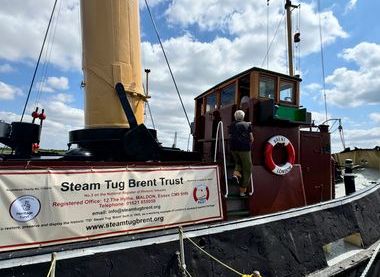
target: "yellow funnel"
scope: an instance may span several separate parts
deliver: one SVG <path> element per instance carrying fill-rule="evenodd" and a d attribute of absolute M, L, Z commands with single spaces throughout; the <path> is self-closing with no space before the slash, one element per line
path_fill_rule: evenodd
<path fill-rule="evenodd" d="M 128 122 L 115 91 L 115 84 L 120 82 L 124 85 L 128 98 L 136 117 L 138 124 L 143 123 L 144 117 L 144 96 L 142 86 L 142 81 L 139 16 L 138 0 L 81 0 L 82 33 L 83 65 L 85 88 L 85 128 L 129 127 Z"/>

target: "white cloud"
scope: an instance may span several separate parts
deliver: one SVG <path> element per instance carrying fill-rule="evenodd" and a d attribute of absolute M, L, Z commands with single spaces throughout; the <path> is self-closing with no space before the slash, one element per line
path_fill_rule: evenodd
<path fill-rule="evenodd" d="M 16 87 L 5 83 L 0 81 L 0 99 L 3 100 L 13 100 L 17 96 L 23 95 L 21 89 L 20 89 Z"/>
<path fill-rule="evenodd" d="M 67 77 L 66 77 L 60 76 L 62 77 L 48 77 L 45 81 L 41 82 L 38 82 L 36 86 L 38 88 L 42 91 L 45 92 L 54 92 L 58 90 L 65 90 L 69 89 L 69 81 Z"/>
<path fill-rule="evenodd" d="M 376 146 L 380 145 L 380 127 L 373 127 L 375 128 L 363 129 L 344 129 L 345 146 L 352 148 L 356 147 L 361 148 L 373 148 Z M 332 146 L 333 152 L 339 152 L 343 150 L 343 147 L 340 138 L 339 133 L 335 132 L 332 136 Z"/>
<path fill-rule="evenodd" d="M 4 65 L 0 65 L 0 73 L 7 73 L 15 71 L 15 70 L 11 65 L 7 64 L 2 64 Z"/>
<path fill-rule="evenodd" d="M 244 1 L 226 0 L 222 4 L 215 0 L 196 1 L 184 0 L 180 1 L 174 0 L 166 12 L 169 23 L 183 26 L 198 25 L 202 30 L 217 31 L 220 36 L 224 33 L 227 37 L 217 37 L 207 43 L 196 39 L 185 29 L 186 35 L 169 39 L 163 42 L 174 73 L 183 97 L 191 121 L 193 119 L 194 97 L 220 81 L 253 66 L 260 66 L 266 53 L 266 6 L 258 1 Z M 52 3 L 47 0 L 28 0 L 21 3 L 3 1 L 0 13 L 0 33 L 7 43 L 0 45 L 0 58 L 12 61 L 28 61 L 36 59 L 47 23 Z M 174 132 L 178 130 L 179 144 L 182 148 L 186 148 L 189 129 L 158 45 L 143 41 L 142 48 L 144 67 L 151 69 L 150 84 L 152 98 L 150 102 L 159 134 L 159 139 L 167 145 L 172 145 Z M 80 42 L 78 0 L 67 0 L 62 7 L 60 21 L 57 27 L 55 43 L 52 53 L 51 62 L 63 69 L 80 68 Z M 314 6 L 302 3 L 302 45 L 303 55 L 319 50 L 319 42 L 314 38 L 318 32 L 318 15 Z M 286 72 L 286 60 L 284 40 L 284 28 L 280 27 L 269 56 L 269 65 L 272 70 Z M 347 36 L 332 12 L 326 10 L 322 13 L 324 41 L 326 45 L 340 38 Z M 75 116 L 73 125 L 83 124 L 83 119 L 78 114 L 81 110 L 71 108 L 66 104 L 71 102 L 69 94 L 60 94 L 43 105 L 48 109 L 66 109 Z M 269 23 L 271 40 L 278 22 L 282 18 L 283 3 L 279 1 L 271 1 Z M 53 111 L 48 111 L 48 118 L 54 121 L 46 121 L 47 127 L 56 123 L 59 133 L 67 128 L 67 121 L 62 122 L 57 118 L 51 118 Z M 148 1 L 151 7 L 165 0 Z M 60 115 L 69 118 L 68 114 Z M 140 1 L 141 7 L 146 5 Z M 21 38 L 20 33 L 26 34 Z M 34 15 L 31 19 L 30 14 Z"/>
<path fill-rule="evenodd" d="M 19 121 L 21 117 L 21 115 L 18 115 L 12 112 L 10 112 L 0 111 L 0 120 L 4 121 L 8 123 L 14 122 L 15 121 Z M 27 121 L 31 121 L 31 116 L 27 115 L 25 115 L 25 120 Z"/>
<path fill-rule="evenodd" d="M 69 83 L 68 78 L 64 77 L 48 77 L 47 81 L 47 85 L 52 88 L 58 90 L 67 90 L 69 87 Z"/>
<path fill-rule="evenodd" d="M 311 97 L 315 98 L 317 94 L 318 96 L 321 90 L 322 90 L 322 86 L 320 84 L 316 83 L 312 83 L 302 86 L 302 92 L 301 97 L 308 96 L 306 97 L 313 96 Z"/>
<path fill-rule="evenodd" d="M 371 113 L 370 115 L 369 113 L 369 118 L 375 122 L 378 123 L 380 123 L 380 113 Z"/>
<path fill-rule="evenodd" d="M 54 99 L 44 102 L 41 108 L 45 108 L 46 119 L 43 123 L 43 127 L 41 141 L 41 148 L 65 149 L 69 139 L 68 137 L 69 131 L 83 128 L 84 116 L 83 110 L 72 107 L 60 101 Z M 0 119 L 8 123 L 20 120 L 21 116 L 12 112 L 0 111 Z M 29 110 L 24 117 L 24 122 L 31 122 L 32 119 L 30 115 L 33 110 Z"/>
<path fill-rule="evenodd" d="M 267 51 L 265 46 L 267 41 L 266 30 L 266 6 L 256 1 L 239 1 L 225 0 L 222 6 L 217 0 L 193 1 L 187 0 L 179 1 L 173 0 L 165 13 L 170 24 L 180 26 L 184 29 L 185 35 L 169 39 L 163 42 L 172 68 L 183 97 L 186 108 L 189 113 L 190 120 L 193 120 L 194 97 L 210 87 L 223 80 L 253 66 L 261 67 Z M 165 134 L 164 140 L 165 145 L 171 145 L 174 131 L 183 132 L 183 137 L 187 137 L 188 127 L 167 69 L 159 45 L 143 41 L 142 45 L 143 61 L 144 67 L 152 70 L 150 77 L 150 85 L 152 98 L 150 102 L 152 111 L 155 115 L 159 131 Z M 319 50 L 319 41 L 314 38 L 319 34 L 318 16 L 315 6 L 308 4 L 302 4 L 302 45 L 303 55 L 314 52 Z M 281 27 L 270 51 L 269 60 L 270 69 L 285 73 L 287 72 L 286 61 L 286 50 L 284 41 L 284 28 Z M 348 37 L 331 11 L 325 11 L 321 14 L 323 22 L 324 44 L 330 44 L 338 38 Z M 283 14 L 283 3 L 271 2 L 269 22 L 271 39 Z M 195 25 L 204 31 L 217 31 L 221 36 L 225 33 L 226 37 L 217 37 L 210 41 L 199 41 L 192 36 L 190 27 Z M 186 147 L 187 139 L 182 142 L 182 147 Z M 309 89 L 317 89 L 315 85 Z M 174 124 L 164 124 L 169 121 Z"/>
<path fill-rule="evenodd" d="M 320 84 L 316 83 L 311 83 L 306 85 L 302 88 L 304 89 L 312 91 L 318 91 L 322 89 L 322 86 Z"/>
<path fill-rule="evenodd" d="M 188 35 L 170 39 L 163 42 L 169 60 L 183 98 L 186 109 L 189 113 L 190 122 L 193 120 L 194 98 L 210 87 L 223 80 L 255 65 L 260 63 L 266 50 L 260 47 L 260 41 L 253 35 L 247 35 L 230 40 L 225 38 L 218 38 L 209 42 L 201 42 Z M 155 118 L 155 122 L 159 130 L 159 138 L 168 146 L 173 143 L 174 131 L 180 132 L 178 142 L 182 148 L 186 148 L 189 128 L 180 104 L 168 71 L 159 45 L 143 41 L 142 48 L 144 68 L 148 68 L 152 70 L 149 77 L 150 82 L 151 108 Z M 285 68 L 285 62 L 280 51 L 273 51 L 277 58 L 273 60 L 273 68 L 280 70 Z M 253 49 L 257 49 L 257 55 L 251 55 Z"/>
<path fill-rule="evenodd" d="M 52 100 L 64 103 L 71 103 L 75 101 L 73 100 L 75 100 L 73 95 L 65 93 L 59 93 L 55 95 L 52 98 Z"/>
<path fill-rule="evenodd" d="M 325 112 L 321 112 L 311 111 L 312 115 L 312 120 L 314 121 L 315 125 L 319 125 L 323 123 L 324 123 L 331 126 L 331 124 L 334 123 L 330 121 L 330 122 L 325 123 L 326 119 L 326 114 Z M 327 113 L 327 119 L 333 118 L 332 117 L 330 113 Z"/>
<path fill-rule="evenodd" d="M 34 63 L 37 59 L 48 23 L 54 1 L 45 0 L 6 1 L 2 0 L 0 12 L 0 31 L 2 42 L 0 45 L 0 58 L 9 61 L 15 61 L 27 63 L 31 61 Z M 55 19 L 51 25 L 44 56 L 50 57 L 50 62 L 64 70 L 73 69 L 80 70 L 81 66 L 81 50 L 79 16 L 79 0 L 58 1 L 55 15 L 59 15 L 58 24 Z M 54 33 L 54 43 L 51 44 Z M 45 55 L 51 52 L 51 55 Z"/>
<path fill-rule="evenodd" d="M 259 1 L 240 1 L 228 0 L 224 1 L 222 6 L 217 0 L 206 0 L 202 1 L 182 0 L 183 1 L 173 0 L 166 12 L 168 20 L 171 24 L 178 24 L 184 27 L 196 25 L 202 30 L 214 31 L 215 30 L 223 30 L 234 36 L 241 36 L 245 34 L 254 34 L 257 39 L 262 41 L 261 46 L 266 45 L 266 38 L 267 14 L 266 5 Z M 317 33 L 319 35 L 319 20 L 315 5 L 306 3 L 301 3 L 301 45 L 302 55 L 306 55 L 320 50 L 319 40 L 315 39 Z M 327 45 L 333 43 L 338 38 L 346 38 L 348 35 L 340 25 L 338 20 L 332 12 L 328 10 L 321 12 L 322 23 L 323 43 Z M 283 16 L 283 1 L 270 2 L 268 23 L 269 27 L 270 39 L 271 41 L 278 23 Z M 284 28 L 279 28 L 278 40 L 274 42 L 277 44 L 282 42 L 284 35 Z M 294 11 L 294 19 L 297 15 L 297 11 Z"/>
<path fill-rule="evenodd" d="M 326 83 L 331 85 L 331 89 L 326 90 L 328 102 L 340 106 L 349 106 L 354 107 L 366 104 L 380 104 L 380 45 L 375 43 L 362 42 L 353 48 L 345 49 L 340 56 L 347 61 L 356 63 L 359 67 L 358 69 L 350 69 L 343 67 L 335 69 L 333 73 L 326 78 Z"/>
<path fill-rule="evenodd" d="M 345 14 L 354 9 L 356 5 L 358 0 L 349 0 L 349 1 L 346 6 L 345 9 Z"/>

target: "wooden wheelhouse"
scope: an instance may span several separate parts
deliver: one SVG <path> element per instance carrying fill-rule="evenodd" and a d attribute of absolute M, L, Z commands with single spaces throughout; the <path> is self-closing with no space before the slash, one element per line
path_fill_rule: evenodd
<path fill-rule="evenodd" d="M 229 127 L 234 119 L 234 112 L 238 109 L 245 111 L 245 120 L 251 122 L 255 139 L 252 149 L 253 173 L 253 188 L 254 192 L 249 199 L 249 211 L 251 215 L 263 214 L 319 202 L 333 198 L 330 152 L 330 135 L 324 126 L 313 126 L 311 119 L 311 113 L 300 105 L 300 78 L 287 75 L 254 67 L 230 78 L 209 89 L 195 98 L 194 150 L 200 152 L 204 161 L 212 161 L 214 156 L 217 128 L 218 122 L 222 121 L 225 140 L 227 164 L 232 165 L 228 144 L 229 136 Z M 294 148 L 295 159 L 291 170 L 286 174 L 274 174 L 265 163 L 265 147 L 273 136 L 283 136 L 287 138 Z M 278 144 L 273 148 L 273 161 L 280 166 L 286 164 L 288 157 L 284 145 Z M 218 155 L 222 155 L 221 150 L 217 149 Z M 228 172 L 232 171 L 231 165 Z"/>

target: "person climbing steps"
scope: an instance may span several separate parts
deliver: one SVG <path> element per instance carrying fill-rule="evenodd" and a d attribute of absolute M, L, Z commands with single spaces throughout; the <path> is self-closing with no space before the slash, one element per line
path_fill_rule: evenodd
<path fill-rule="evenodd" d="M 234 171 L 232 178 L 233 183 L 239 185 L 240 189 L 240 196 L 242 197 L 246 196 L 248 185 L 249 187 L 249 181 L 251 174 L 252 163 L 251 156 L 251 144 L 253 143 L 254 139 L 252 131 L 251 123 L 244 121 L 245 113 L 241 110 L 237 110 L 234 114 L 235 121 L 231 125 L 229 130 L 230 136 L 230 147 L 234 162 L 235 166 Z"/>

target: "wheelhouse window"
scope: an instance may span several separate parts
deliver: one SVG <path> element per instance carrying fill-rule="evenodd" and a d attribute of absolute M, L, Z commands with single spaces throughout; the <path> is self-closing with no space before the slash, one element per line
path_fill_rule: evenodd
<path fill-rule="evenodd" d="M 217 94 L 213 93 L 209 95 L 207 95 L 206 102 L 206 112 L 214 111 L 216 109 L 217 101 L 216 95 Z"/>
<path fill-rule="evenodd" d="M 280 101 L 291 103 L 293 103 L 295 102 L 294 91 L 294 83 L 286 81 L 281 81 L 280 84 Z"/>
<path fill-rule="evenodd" d="M 241 108 L 243 104 L 249 104 L 250 96 L 250 75 L 245 75 L 247 76 L 244 76 L 238 80 L 238 89 L 240 93 L 239 97 L 240 99 L 240 106 Z"/>
<path fill-rule="evenodd" d="M 261 78 L 260 76 L 259 89 L 259 95 L 260 97 L 274 99 L 275 95 L 275 80 L 271 78 L 263 76 Z"/>
<path fill-rule="evenodd" d="M 235 96 L 236 88 L 235 83 L 232 84 L 222 89 L 221 90 L 221 106 L 225 106 L 227 105 L 234 104 L 235 100 Z"/>

